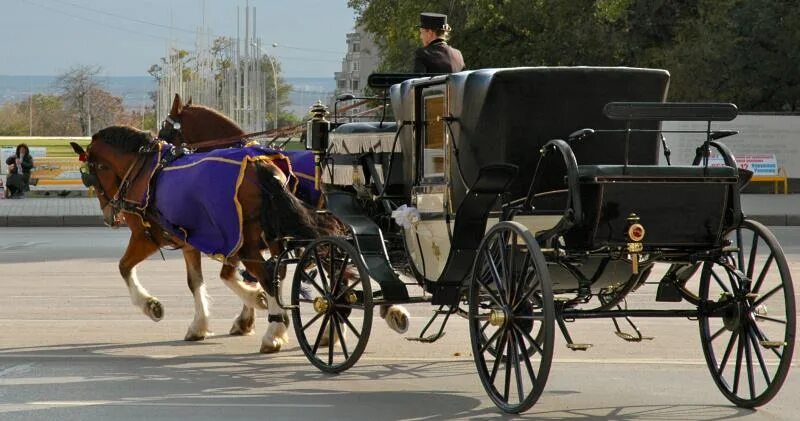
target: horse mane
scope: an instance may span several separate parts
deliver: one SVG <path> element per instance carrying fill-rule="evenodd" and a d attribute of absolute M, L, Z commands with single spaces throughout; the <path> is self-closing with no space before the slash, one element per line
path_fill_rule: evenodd
<path fill-rule="evenodd" d="M 232 119 L 215 109 L 199 104 L 195 105 L 185 106 L 181 113 L 185 113 L 187 111 L 191 111 L 195 110 L 207 112 L 229 124 L 244 133 L 240 126 Z"/>
<path fill-rule="evenodd" d="M 110 126 L 99 131 L 93 135 L 92 140 L 99 139 L 120 152 L 127 153 L 137 152 L 141 147 L 152 141 L 152 135 L 146 131 L 142 131 L 130 126 Z"/>

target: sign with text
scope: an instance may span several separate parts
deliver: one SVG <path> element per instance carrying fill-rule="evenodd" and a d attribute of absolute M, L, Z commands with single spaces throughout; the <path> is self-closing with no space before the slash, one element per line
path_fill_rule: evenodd
<path fill-rule="evenodd" d="M 754 154 L 750 155 L 746 155 L 736 156 L 735 158 L 739 167 L 745 169 L 752 171 L 755 176 L 764 175 L 776 175 L 778 172 L 778 168 L 776 156 L 773 154 Z M 709 157 L 709 167 L 719 167 L 724 166 L 724 161 L 722 157 L 717 155 Z"/>

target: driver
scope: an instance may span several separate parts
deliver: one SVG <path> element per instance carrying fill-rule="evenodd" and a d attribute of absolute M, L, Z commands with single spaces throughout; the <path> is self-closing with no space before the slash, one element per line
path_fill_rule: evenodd
<path fill-rule="evenodd" d="M 447 23 L 447 15 L 435 13 L 421 13 L 419 29 L 423 47 L 416 50 L 415 55 L 413 72 L 418 73 L 449 73 L 458 72 L 466 68 L 461 52 L 447 44 L 451 28 Z"/>

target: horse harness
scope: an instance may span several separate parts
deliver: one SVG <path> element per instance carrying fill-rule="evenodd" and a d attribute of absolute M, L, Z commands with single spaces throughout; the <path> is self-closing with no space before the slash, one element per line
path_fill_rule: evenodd
<path fill-rule="evenodd" d="M 142 208 L 138 202 L 126 200 L 131 190 L 141 190 L 151 188 L 154 181 L 160 171 L 185 153 L 190 153 L 184 148 L 172 148 L 172 152 L 163 156 L 156 164 L 152 171 L 146 171 L 149 169 L 147 163 L 149 157 L 158 150 L 155 146 L 159 144 L 159 139 L 154 139 L 139 149 L 136 159 L 127 169 L 114 196 L 110 197 L 100 183 L 95 171 L 109 169 L 108 165 L 88 161 L 81 169 L 82 183 L 87 187 L 92 187 L 107 203 L 102 207 L 103 211 L 110 206 L 112 211 L 112 220 L 116 221 L 120 211 L 139 216 L 145 228 L 145 236 L 151 241 L 160 246 L 160 242 L 156 240 L 156 236 L 167 242 L 173 247 L 180 249 L 181 245 L 174 241 L 171 233 L 159 226 L 158 231 L 154 233 L 154 226 L 148 220 L 159 220 L 154 207 L 147 204 Z M 141 176 L 150 172 L 149 176 Z"/>

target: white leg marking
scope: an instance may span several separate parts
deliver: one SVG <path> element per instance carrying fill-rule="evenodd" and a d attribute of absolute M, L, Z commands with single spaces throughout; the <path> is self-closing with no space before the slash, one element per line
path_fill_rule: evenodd
<path fill-rule="evenodd" d="M 129 294 L 133 305 L 140 309 L 149 317 L 154 321 L 160 321 L 163 316 L 163 307 L 156 297 L 151 296 L 147 290 L 139 283 L 136 273 L 136 269 L 135 267 L 130 270 L 129 274 L 125 279 L 126 282 L 129 288 Z"/>

